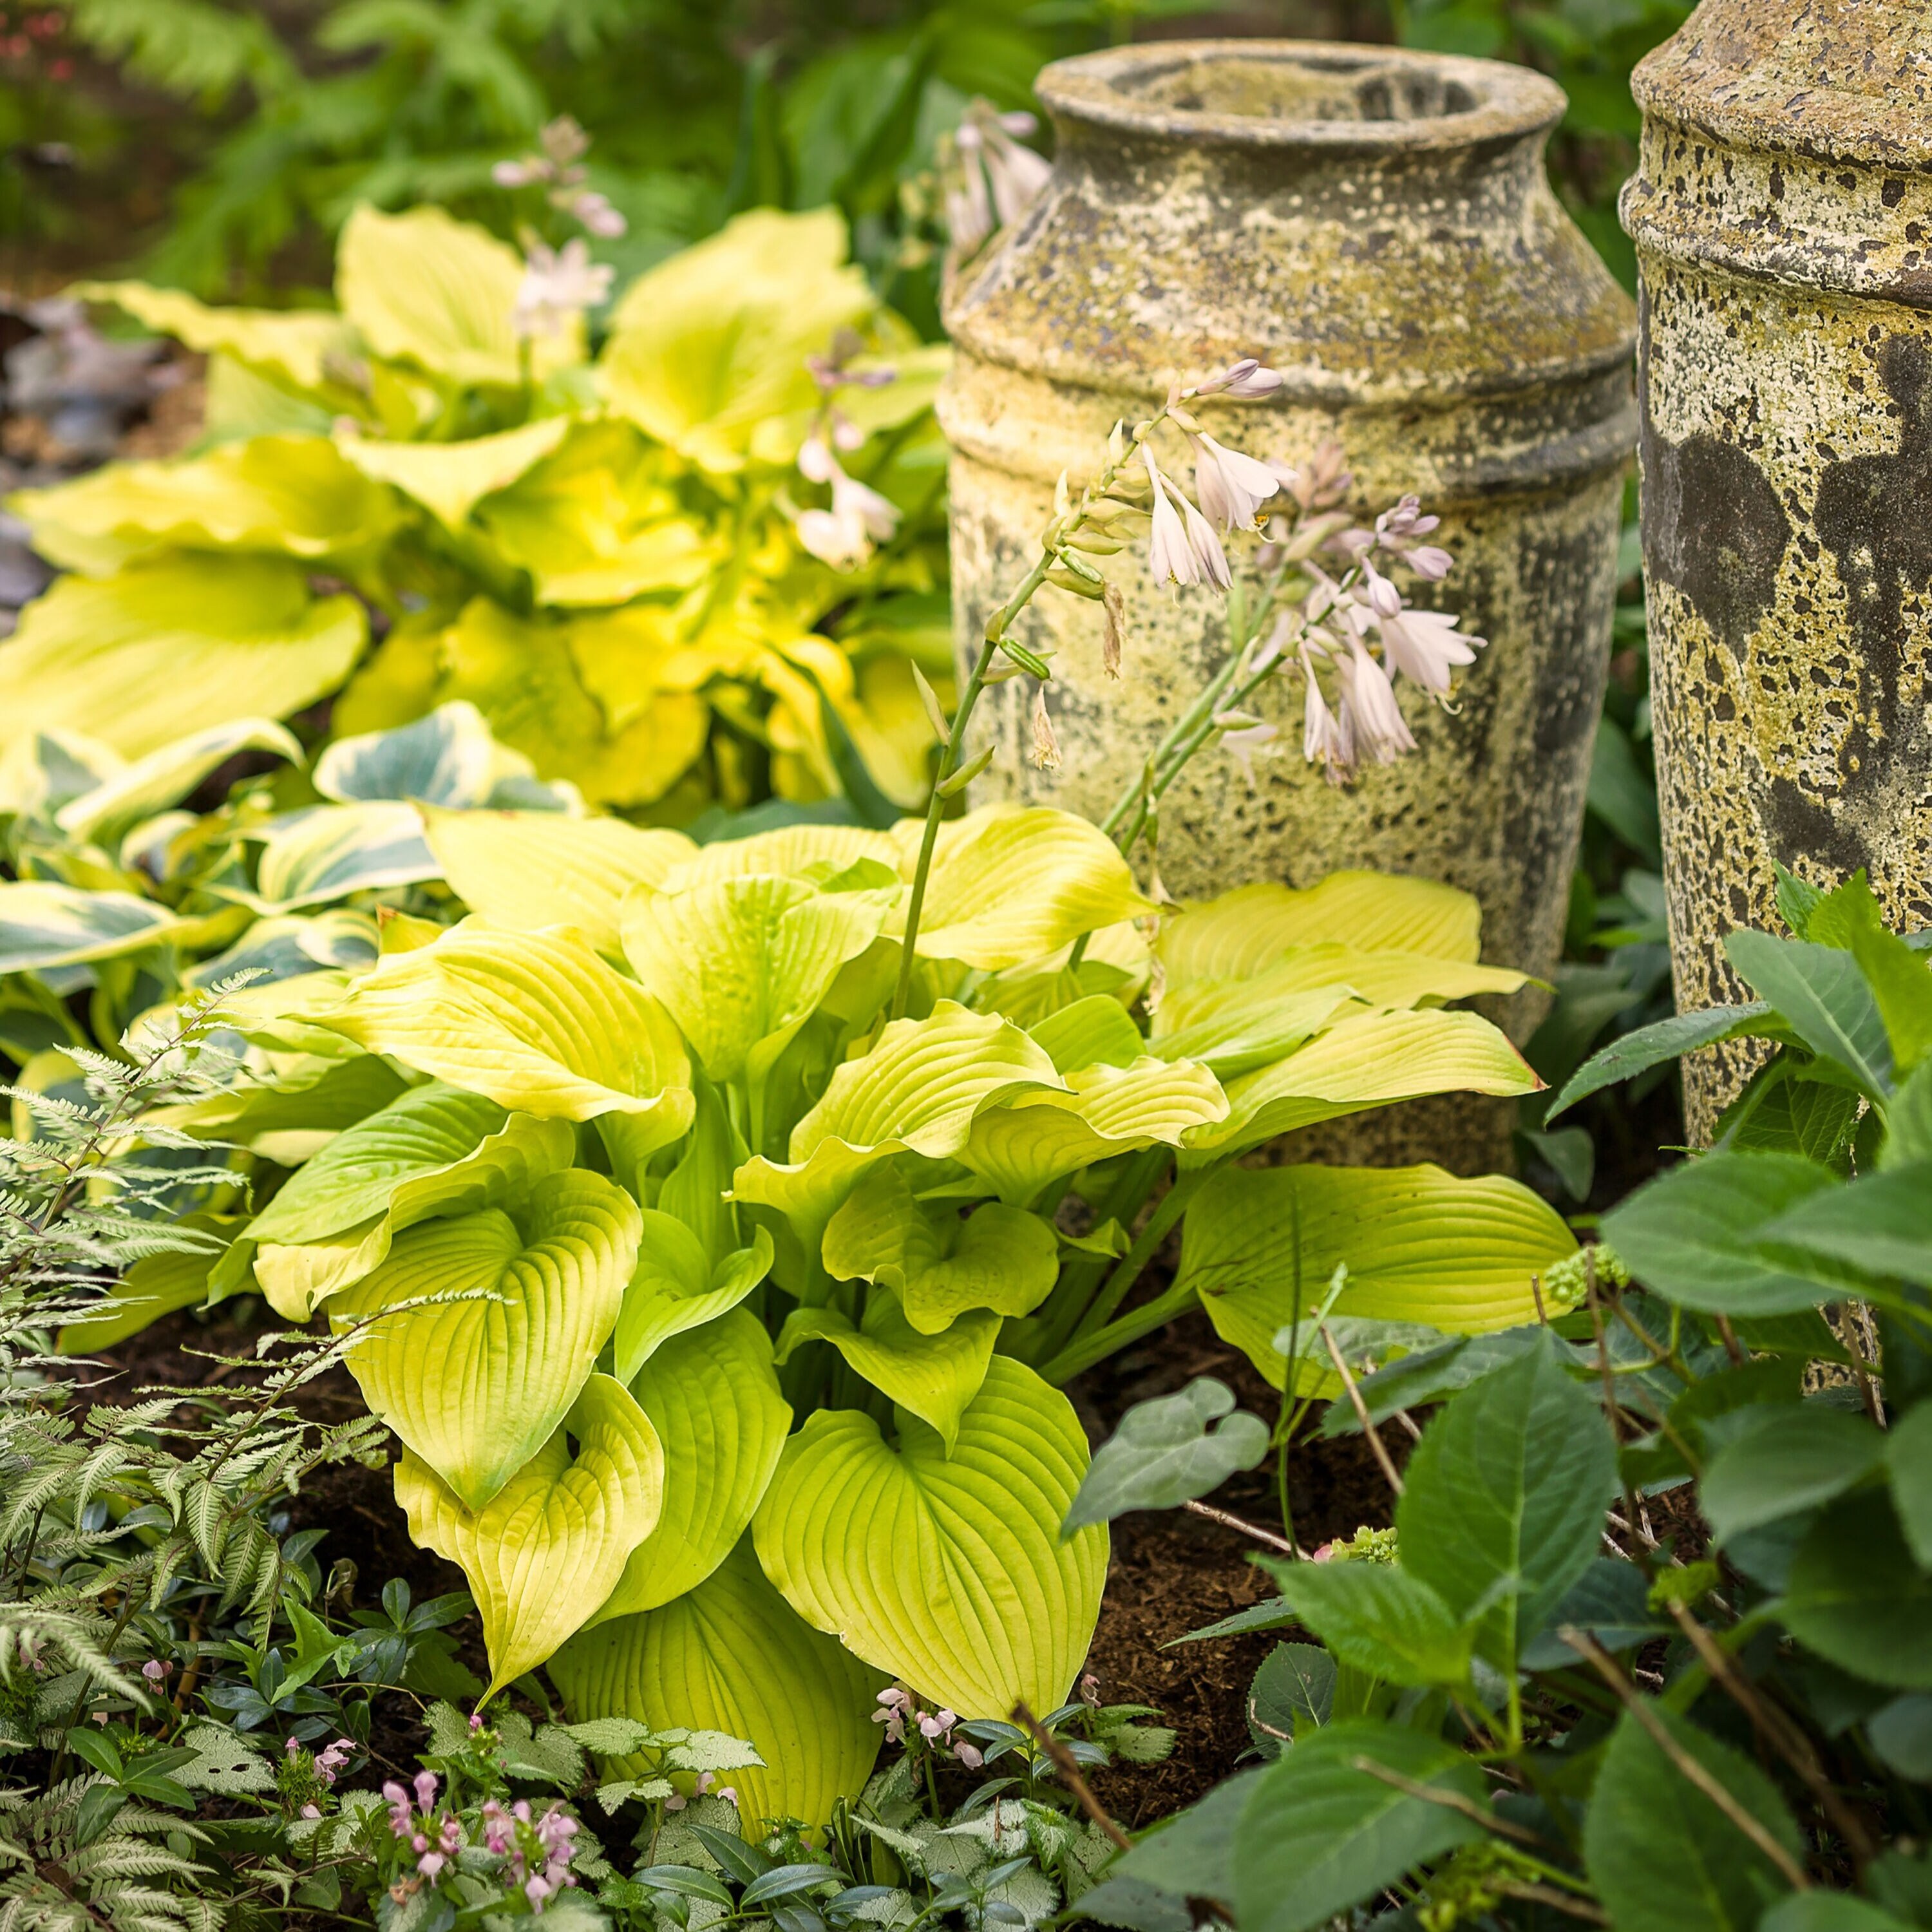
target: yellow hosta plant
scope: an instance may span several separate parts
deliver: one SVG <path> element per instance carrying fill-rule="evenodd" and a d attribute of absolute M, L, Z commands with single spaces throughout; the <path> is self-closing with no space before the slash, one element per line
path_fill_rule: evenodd
<path fill-rule="evenodd" d="M 337 735 L 367 734 L 463 700 L 544 781 L 568 779 L 593 804 L 686 819 L 706 803 L 836 796 L 857 766 L 902 805 L 922 800 L 932 736 L 910 678 L 912 656 L 940 677 L 946 660 L 941 448 L 928 408 L 944 361 L 871 294 L 836 212 L 754 212 L 642 275 L 616 300 L 593 354 L 584 312 L 604 294 L 610 272 L 533 244 L 530 256 L 431 207 L 394 215 L 360 208 L 343 230 L 332 312 L 220 310 L 138 282 L 83 285 L 79 292 L 210 356 L 206 434 L 184 458 L 122 464 L 9 500 L 43 556 L 68 571 L 0 648 L 0 755 L 56 728 L 136 760 L 180 737 L 260 715 L 284 719 L 331 696 Z"/>

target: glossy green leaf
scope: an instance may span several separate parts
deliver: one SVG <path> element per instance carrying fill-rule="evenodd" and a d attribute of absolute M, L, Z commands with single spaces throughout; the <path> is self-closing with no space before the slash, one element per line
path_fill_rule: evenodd
<path fill-rule="evenodd" d="M 1715 1043 L 1764 1033 L 1772 1010 L 1766 1001 L 1742 1005 L 1714 1007 L 1672 1016 L 1622 1035 L 1589 1060 L 1568 1079 L 1545 1114 L 1546 1124 L 1589 1094 L 1633 1077 L 1651 1067 Z"/>
<path fill-rule="evenodd" d="M 1177 1394 L 1136 1402 L 1127 1410 L 1112 1435 L 1097 1449 L 1061 1526 L 1063 1536 L 1134 1510 L 1166 1508 L 1210 1494 L 1238 1470 L 1252 1468 L 1268 1454 L 1270 1431 L 1258 1417 L 1234 1409 L 1234 1397 L 1226 1384 L 1211 1377 L 1198 1377 Z"/>
<path fill-rule="evenodd" d="M 1932 1572 L 1932 1405 L 1922 1400 L 1894 1419 L 1884 1440 L 1893 1503 L 1904 1536 L 1922 1568 Z"/>
<path fill-rule="evenodd" d="M 1058 1532 L 1088 1462 L 1085 1438 L 1068 1400 L 1016 1361 L 996 1356 L 964 1418 L 950 1458 L 937 1432 L 902 1413 L 897 1449 L 888 1446 L 871 1417 L 854 1411 L 820 1410 L 792 1439 L 753 1526 L 760 1560 L 778 1589 L 810 1624 L 835 1633 L 856 1654 L 967 1717 L 1005 1718 L 1022 1698 L 1036 1711 L 1054 1709 L 1069 1692 L 1091 1641 L 1106 1566 L 1107 1533 L 1096 1526 L 1062 1544 Z"/>
<path fill-rule="evenodd" d="M 1775 1214 L 1758 1231 L 1762 1244 L 1776 1248 L 1795 1250 L 1829 1274 L 1846 1271 L 1877 1277 L 1894 1276 L 1923 1286 L 1932 1284 L 1932 1161 L 1922 1161 L 1858 1179 L 1847 1186 L 1813 1191 L 1783 1213 Z"/>
<path fill-rule="evenodd" d="M 1813 1508 L 1843 1494 L 1878 1467 L 1887 1441 L 1864 1417 L 1808 1402 L 1768 1408 L 1759 1426 L 1722 1444 L 1706 1466 L 1699 1490 L 1699 1504 L 1718 1543 Z"/>
<path fill-rule="evenodd" d="M 638 1266 L 626 1288 L 614 1336 L 614 1359 L 620 1378 L 632 1378 L 670 1338 L 714 1322 L 741 1303 L 770 1272 L 774 1254 L 767 1231 L 757 1228 L 749 1246 L 729 1252 L 714 1263 L 696 1235 L 680 1220 L 658 1210 L 642 1210 L 642 1238 Z"/>
<path fill-rule="evenodd" d="M 1276 1582 L 1282 1600 L 1339 1661 L 1371 1677 L 1399 1685 L 1457 1689 L 1468 1682 L 1474 1628 L 1454 1612 L 1435 1591 L 1403 1567 L 1363 1561 L 1292 1562 L 1258 1559 Z"/>
<path fill-rule="evenodd" d="M 1758 994 L 1769 1003 L 1814 1053 L 1845 1068 L 1870 1097 L 1882 1101 L 1892 1085 L 1893 1057 L 1884 1023 L 1870 988 L 1853 956 L 1835 947 L 1784 940 L 1748 928 L 1729 934 L 1724 944 L 1730 963 Z"/>
<path fill-rule="evenodd" d="M 1916 1563 L 1887 1490 L 1875 1489 L 1856 1492 L 1820 1513 L 1792 1558 L 1780 1609 L 1786 1626 L 1802 1645 L 1857 1677 L 1901 1690 L 1932 1690 L 1932 1656 L 1924 1634 L 1932 1624 L 1932 1576 Z"/>
<path fill-rule="evenodd" d="M 469 1509 L 423 1460 L 406 1450 L 395 1470 L 395 1490 L 416 1540 L 456 1563 L 465 1573 L 482 1619 L 492 1675 L 487 1697 L 547 1660 L 614 1586 L 631 1555 L 658 1523 L 665 1484 L 665 1457 L 651 1421 L 620 1383 L 599 1374 L 587 1379 L 563 1423 L 480 1510 Z"/>
<path fill-rule="evenodd" d="M 639 1210 L 622 1190 L 595 1173 L 575 1168 L 540 1180 L 521 1204 L 424 1223 L 397 1237 L 382 1265 L 337 1295 L 328 1311 L 337 1327 L 362 1323 L 346 1358 L 370 1406 L 471 1509 L 481 1509 L 550 1437 L 571 1408 L 614 1326 L 624 1285 L 634 1268 L 640 1236 Z M 385 1314 L 398 1303 L 422 1304 Z"/>

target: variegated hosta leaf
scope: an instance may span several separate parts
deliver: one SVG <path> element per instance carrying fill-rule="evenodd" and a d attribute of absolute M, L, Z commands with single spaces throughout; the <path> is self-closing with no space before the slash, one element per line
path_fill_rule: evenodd
<path fill-rule="evenodd" d="M 545 1442 L 568 1412 L 614 1326 L 624 1286 L 635 1265 L 640 1236 L 639 1210 L 629 1196 L 606 1178 L 585 1169 L 546 1176 L 511 1213 L 500 1208 L 424 1223 L 397 1237 L 382 1265 L 337 1296 L 328 1311 L 337 1327 L 365 1322 L 346 1358 L 369 1405 L 471 1509 L 481 1509 Z M 459 1296 L 439 1302 L 382 1313 L 395 1304 Z"/>
<path fill-rule="evenodd" d="M 415 806 L 384 800 L 308 807 L 283 815 L 261 828 L 262 845 L 251 903 L 265 912 L 283 912 L 320 904 L 358 891 L 418 883 L 440 877 L 440 866 L 424 841 L 421 820 Z"/>
<path fill-rule="evenodd" d="M 1507 1038 L 1488 1022 L 1467 1012 L 1427 1009 L 1404 1012 L 1370 1012 L 1345 1018 L 1286 1058 L 1227 1083 L 1231 1114 L 1220 1124 L 1189 1133 L 1183 1164 L 1199 1164 L 1237 1148 L 1251 1147 L 1296 1128 L 1374 1107 L 1432 1094 L 1464 1090 L 1495 1096 L 1519 1095 L 1538 1090 L 1542 1084 Z"/>
<path fill-rule="evenodd" d="M 561 791 L 547 800 L 530 759 L 495 741 L 480 712 L 466 700 L 453 700 L 403 726 L 337 739 L 316 760 L 312 782 L 325 798 L 342 802 L 358 800 L 404 800 L 460 811 L 514 802 L 562 811 L 568 800 Z"/>
<path fill-rule="evenodd" d="M 833 1278 L 880 1282 L 898 1292 L 907 1321 L 920 1334 L 937 1335 L 968 1309 L 988 1309 L 1004 1317 L 1030 1314 L 1051 1292 L 1058 1276 L 1058 1241 L 1052 1227 L 1035 1215 L 998 1203 L 984 1204 L 963 1218 L 949 1202 L 919 1203 L 904 1180 L 889 1167 L 878 1171 L 839 1208 L 826 1227 L 821 1250 L 826 1270 Z"/>
<path fill-rule="evenodd" d="M 808 878 L 820 881 L 850 872 L 863 861 L 870 861 L 896 875 L 899 866 L 899 848 L 891 835 L 856 826 L 799 824 L 737 839 L 720 840 L 691 850 L 685 860 L 662 880 L 663 890 L 681 893 L 716 882 L 751 874 Z"/>
<path fill-rule="evenodd" d="M 1107 1534 L 1095 1525 L 1061 1542 L 1059 1529 L 1089 1462 L 1087 1440 L 1067 1399 L 1018 1362 L 996 1355 L 964 1416 L 950 1458 L 937 1433 L 908 1414 L 897 1417 L 900 1447 L 889 1448 L 871 1417 L 853 1410 L 820 1410 L 790 1441 L 753 1527 L 760 1560 L 778 1589 L 808 1622 L 837 1634 L 850 1650 L 967 1718 L 1006 1718 L 1021 1699 L 1036 1711 L 1054 1708 L 1068 1694 L 1092 1640 L 1107 1563 Z"/>
<path fill-rule="evenodd" d="M 287 1320 L 306 1321 L 320 1298 L 349 1284 L 382 1260 L 395 1234 L 434 1215 L 470 1213 L 520 1199 L 543 1177 L 572 1165 L 575 1138 L 567 1123 L 511 1114 L 488 1099 L 434 1082 L 405 1093 L 388 1106 L 350 1126 L 295 1174 L 250 1225 L 248 1233 L 260 1244 L 255 1269 L 272 1304 Z"/>
<path fill-rule="evenodd" d="M 555 415 L 498 433 L 454 442 L 376 441 L 352 434 L 338 436 L 336 444 L 343 458 L 368 477 L 393 486 L 431 511 L 446 525 L 454 530 L 463 525 L 481 498 L 512 484 L 535 464 L 554 450 L 570 427 L 570 417 Z"/>
<path fill-rule="evenodd" d="M 54 814 L 57 826 L 70 838 L 112 848 L 122 833 L 145 818 L 179 802 L 234 753 L 245 749 L 263 750 L 298 764 L 303 757 L 300 744 L 285 728 L 266 718 L 242 718 L 197 731 L 122 766 L 101 784 L 69 800 Z"/>
<path fill-rule="evenodd" d="M 1118 1000 L 1104 994 L 1085 994 L 1031 1022 L 1027 1030 L 1048 1052 L 1058 1071 L 1067 1076 L 1094 1065 L 1131 1066 L 1148 1051 L 1138 1028 Z"/>
<path fill-rule="evenodd" d="M 1229 1101 L 1212 1072 L 1194 1062 L 1146 1058 L 1126 1068 L 1093 1064 L 1067 1076 L 1068 1092 L 1023 1092 L 1002 1106 L 985 1109 L 974 1120 L 965 1146 L 956 1156 L 1014 1207 L 1030 1202 L 1050 1182 L 1103 1159 L 1159 1144 L 1179 1146 L 1184 1135 L 1226 1118 Z"/>
<path fill-rule="evenodd" d="M 1012 968 L 1053 952 L 1081 935 L 1157 910 L 1136 887 L 1126 862 L 1110 838 L 1083 818 L 1052 808 L 993 806 L 942 826 L 936 846 L 915 950 L 923 958 L 958 961 L 982 970 Z M 896 830 L 904 877 L 913 875 L 923 829 L 921 821 L 905 820 Z"/>
<path fill-rule="evenodd" d="M 1271 983 L 1273 975 L 1264 974 L 1252 980 L 1190 980 L 1164 996 L 1154 1019 L 1149 1048 L 1164 1060 L 1197 1060 L 1227 1081 L 1285 1058 L 1346 1012 L 1364 1010 L 1347 986 L 1331 982 L 1314 988 L 1283 992 Z"/>
<path fill-rule="evenodd" d="M 589 1610 L 609 1594 L 632 1554 L 659 1522 L 666 1476 L 665 1456 L 650 1420 L 626 1389 L 610 1376 L 591 1376 L 562 1424 L 481 1509 L 472 1510 L 417 1455 L 406 1450 L 395 1468 L 394 1488 L 415 1540 L 458 1564 L 466 1576 L 482 1618 L 492 1676 L 485 1699 L 544 1662 L 584 1622 Z"/>
<path fill-rule="evenodd" d="M 580 936 L 566 927 L 531 933 L 497 932 L 465 922 L 434 944 L 385 958 L 325 1022 L 364 1047 L 511 1107 L 545 1117 L 584 1121 L 613 1112 L 636 1117 L 634 1156 L 678 1138 L 692 1118 L 688 1064 L 675 1028 L 657 1001 L 604 962 Z"/>
<path fill-rule="evenodd" d="M 763 1228 L 754 1230 L 752 1245 L 727 1253 L 714 1263 L 692 1231 L 672 1215 L 657 1210 L 643 1210 L 640 1253 L 635 1271 L 625 1290 L 614 1338 L 615 1364 L 620 1379 L 634 1378 L 659 1347 L 673 1336 L 713 1322 L 737 1306 L 769 1274 L 774 1258 L 770 1235 Z"/>
<path fill-rule="evenodd" d="M 1347 1283 L 1333 1312 L 1335 1316 L 1420 1324 L 1453 1332 L 1485 1332 L 1537 1319 L 1532 1280 L 1576 1248 L 1564 1220 L 1531 1190 L 1502 1176 L 1459 1178 L 1431 1164 L 1394 1170 L 1309 1165 L 1261 1169 L 1224 1167 L 1205 1184 L 1186 1213 L 1178 1282 L 1193 1285 L 1219 1334 L 1244 1352 L 1275 1388 L 1284 1388 L 1288 1362 L 1273 1346 L 1277 1334 L 1318 1311 L 1338 1264 L 1347 1268 Z M 1298 1378 L 1304 1390 L 1334 1387 L 1324 1348 L 1313 1348 Z"/>
<path fill-rule="evenodd" d="M 702 1584 L 741 1540 L 776 1469 L 793 1418 L 774 1372 L 771 1340 L 756 1316 L 741 1309 L 670 1338 L 655 1352 L 630 1386 L 663 1444 L 666 1469 L 664 1510 L 656 1529 L 633 1552 L 616 1586 L 585 1627 L 658 1608 Z"/>
<path fill-rule="evenodd" d="M 947 1455 L 953 1451 L 962 1414 L 983 1384 L 1002 1318 L 983 1310 L 960 1314 L 940 1333 L 926 1333 L 912 1328 L 892 1291 L 880 1286 L 871 1292 L 859 1325 L 833 1306 L 800 1307 L 789 1314 L 777 1342 L 776 1359 L 782 1366 L 799 1347 L 812 1340 L 822 1340 L 838 1350 L 851 1370 L 938 1433 Z"/>
<path fill-rule="evenodd" d="M 748 874 L 673 894 L 635 888 L 624 902 L 622 932 L 625 953 L 644 986 L 663 1002 L 711 1079 L 721 1082 L 747 1076 L 756 1087 L 777 1054 L 816 1007 L 842 965 L 866 949 L 879 932 L 889 907 L 886 894 L 866 892 L 821 892 L 803 880 Z"/>
<path fill-rule="evenodd" d="M 657 1610 L 613 1619 L 576 1636 L 551 1659 L 548 1671 L 575 1720 L 626 1715 L 658 1731 L 676 1728 L 712 1730 L 750 1742 L 764 1763 L 730 1772 L 746 1834 L 755 1839 L 776 1819 L 826 1820 L 839 1798 L 855 1799 L 872 1770 L 883 1732 L 870 1718 L 886 1679 L 800 1618 L 766 1579 L 748 1534 L 703 1584 Z"/>
<path fill-rule="evenodd" d="M 866 1171 L 889 1154 L 907 1149 L 942 1159 L 959 1152 L 977 1112 L 1028 1087 L 1064 1088 L 1047 1054 L 1022 1030 L 997 1016 L 975 1015 L 951 1000 L 941 1000 L 926 1019 L 896 1021 L 886 1026 L 870 1052 L 836 1068 L 822 1098 L 792 1130 L 786 1164 L 756 1156 L 739 1170 L 733 1186 L 736 1198 L 775 1208 L 787 1216 L 808 1255 L 817 1254 L 826 1222 Z"/>
<path fill-rule="evenodd" d="M 43 970 L 113 958 L 161 943 L 182 929 L 184 923 L 164 905 L 124 892 L 94 891 L 48 880 L 0 882 L 0 974 Z"/>
<path fill-rule="evenodd" d="M 598 952 L 616 956 L 620 951 L 620 906 L 626 892 L 634 885 L 656 886 L 698 849 L 681 833 L 664 829 L 638 829 L 613 817 L 571 818 L 548 812 L 447 812 L 430 809 L 424 812 L 428 839 L 452 891 L 492 926 L 528 932 L 560 924 L 578 927 Z"/>
<path fill-rule="evenodd" d="M 1473 896 L 1435 881 L 1364 871 L 1345 871 L 1330 874 L 1305 891 L 1269 883 L 1240 887 L 1202 905 L 1189 906 L 1163 924 L 1156 946 L 1170 989 L 1193 979 L 1246 979 L 1276 964 L 1290 949 L 1332 944 L 1367 952 L 1394 951 L 1423 954 L 1446 961 L 1473 963 L 1479 958 L 1480 910 Z"/>

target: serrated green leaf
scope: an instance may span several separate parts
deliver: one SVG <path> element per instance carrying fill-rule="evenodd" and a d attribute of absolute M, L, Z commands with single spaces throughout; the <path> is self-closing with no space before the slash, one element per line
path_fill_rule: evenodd
<path fill-rule="evenodd" d="M 1474 1628 L 1454 1613 L 1433 1589 L 1402 1568 L 1378 1563 L 1347 1561 L 1286 1562 L 1263 1558 L 1258 1560 L 1276 1582 L 1284 1600 L 1339 1661 L 1369 1676 L 1396 1684 L 1456 1688 L 1468 1681 Z"/>

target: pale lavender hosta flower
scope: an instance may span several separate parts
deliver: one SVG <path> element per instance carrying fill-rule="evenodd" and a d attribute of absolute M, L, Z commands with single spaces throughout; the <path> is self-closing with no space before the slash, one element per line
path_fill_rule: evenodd
<path fill-rule="evenodd" d="M 1439 527 L 1440 518 L 1422 514 L 1419 499 L 1412 494 L 1377 519 L 1376 533 L 1383 548 L 1402 558 L 1408 567 L 1426 581 L 1440 581 L 1448 575 L 1454 562 L 1451 554 L 1441 547 L 1423 543 L 1419 540 Z"/>
<path fill-rule="evenodd" d="M 1224 592 L 1232 586 L 1232 575 L 1225 554 L 1212 526 L 1189 499 L 1160 472 L 1150 447 L 1143 442 L 1140 453 L 1154 494 L 1149 556 L 1150 573 L 1156 585 L 1208 584 Z"/>
<path fill-rule="evenodd" d="M 1308 763 L 1320 765 L 1331 782 L 1340 783 L 1352 773 L 1353 766 L 1352 746 L 1345 736 L 1341 723 L 1329 706 L 1317 676 L 1315 661 L 1309 647 L 1304 644 L 1300 655 L 1305 681 L 1304 754 Z"/>
<path fill-rule="evenodd" d="M 573 317 L 608 300 L 614 270 L 610 265 L 592 262 L 585 242 L 580 236 L 568 241 L 560 250 L 532 242 L 512 314 L 512 328 L 519 337 L 556 336 Z"/>
<path fill-rule="evenodd" d="M 952 245 L 968 254 L 977 248 L 995 229 L 1017 220 L 1043 190 L 1051 174 L 1051 164 L 1018 140 L 1036 131 L 1035 117 L 1022 111 L 1002 114 L 982 98 L 970 102 L 954 138 L 959 164 L 956 178 L 946 194 L 946 220 Z"/>
<path fill-rule="evenodd" d="M 1208 377 L 1184 394 L 1197 398 L 1219 394 L 1235 400 L 1259 400 L 1275 394 L 1283 386 L 1284 378 L 1280 372 L 1263 366 L 1256 358 L 1247 357 Z"/>
<path fill-rule="evenodd" d="M 1279 737 L 1278 727 L 1244 712 L 1233 711 L 1216 713 L 1212 721 L 1220 733 L 1220 746 L 1238 763 L 1251 788 L 1257 784 L 1252 758 Z"/>
<path fill-rule="evenodd" d="M 1391 670 L 1408 677 L 1440 699 L 1446 699 L 1451 687 L 1450 668 L 1474 663 L 1476 649 L 1486 643 L 1484 638 L 1460 634 L 1458 615 L 1406 608 L 1397 616 L 1382 618 L 1378 626 L 1384 657 Z"/>
<path fill-rule="evenodd" d="M 803 548 L 837 571 L 848 572 L 860 566 L 869 557 L 874 543 L 887 541 L 897 529 L 901 512 L 887 498 L 846 473 L 824 437 L 808 437 L 797 458 L 799 470 L 811 482 L 830 484 L 833 495 L 830 507 L 808 508 L 794 513 L 794 526 Z"/>
<path fill-rule="evenodd" d="M 1264 463 L 1225 446 L 1204 433 L 1187 434 L 1196 454 L 1196 486 L 1202 512 L 1227 532 L 1255 530 L 1258 506 L 1280 488 L 1279 479 Z"/>
<path fill-rule="evenodd" d="M 1372 657 L 1352 627 L 1346 640 L 1348 649 L 1338 665 L 1342 686 L 1340 722 L 1348 746 L 1358 754 L 1366 754 L 1382 765 L 1394 764 L 1402 752 L 1416 749 L 1416 742 L 1402 717 L 1388 673 Z"/>
<path fill-rule="evenodd" d="M 1270 468 L 1279 478 L 1285 490 L 1305 514 L 1330 509 L 1342 501 L 1353 482 L 1341 444 L 1332 440 L 1321 446 L 1306 465 L 1295 467 L 1277 459 L 1267 459 Z"/>

